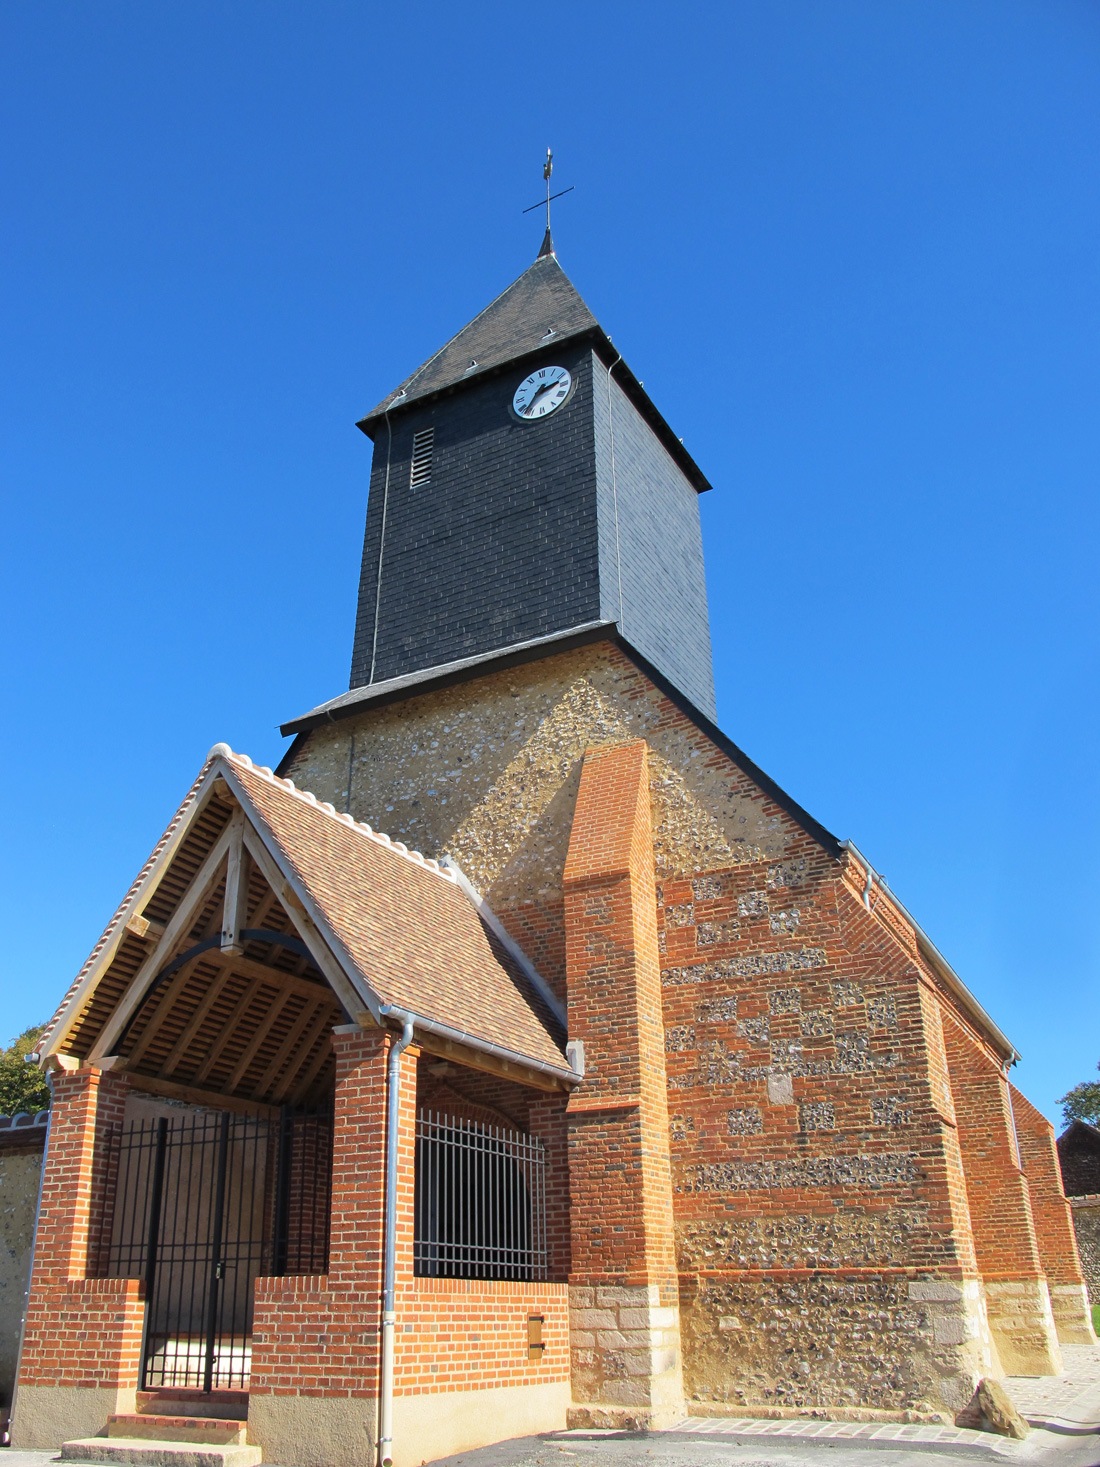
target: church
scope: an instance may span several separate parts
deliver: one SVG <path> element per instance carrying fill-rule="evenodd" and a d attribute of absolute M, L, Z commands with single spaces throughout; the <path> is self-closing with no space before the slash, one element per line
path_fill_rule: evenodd
<path fill-rule="evenodd" d="M 66 1460 L 171 1460 L 169 1444 L 204 1443 L 231 1464 L 412 1465 L 498 1440 L 575 1425 L 658 1429 L 694 1415 L 953 1421 L 984 1376 L 1059 1374 L 1061 1344 L 1096 1342 L 1050 1125 L 1011 1084 L 1014 1046 L 860 852 L 825 829 L 717 727 L 699 509 L 709 483 L 562 270 L 548 232 L 537 261 L 358 424 L 374 445 L 349 689 L 282 726 L 291 741 L 276 771 L 218 743 L 56 1011 L 38 1050 L 54 1096 L 12 1425 L 15 1446 L 62 1449 Z"/>

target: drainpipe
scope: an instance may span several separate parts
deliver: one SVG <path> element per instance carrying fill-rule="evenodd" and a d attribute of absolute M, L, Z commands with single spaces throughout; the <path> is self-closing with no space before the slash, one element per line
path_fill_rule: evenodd
<path fill-rule="evenodd" d="M 871 896 L 874 884 L 875 874 L 868 862 L 866 867 L 865 878 L 865 885 L 862 894 L 862 900 L 865 907 L 868 911 L 872 911 L 871 902 Z"/>
<path fill-rule="evenodd" d="M 391 1047 L 388 1063 L 384 1235 L 384 1267 L 381 1339 L 381 1371 L 379 1425 L 379 1460 L 382 1467 L 392 1467 L 392 1427 L 396 1313 L 395 1307 L 397 1199 L 397 1157 L 400 1087 L 400 1058 L 414 1037 L 414 1016 L 405 1014 L 401 1038 Z"/>

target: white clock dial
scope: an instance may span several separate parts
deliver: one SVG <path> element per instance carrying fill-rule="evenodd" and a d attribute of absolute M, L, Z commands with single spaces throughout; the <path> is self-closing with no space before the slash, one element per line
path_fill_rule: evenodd
<path fill-rule="evenodd" d="M 525 378 L 516 389 L 513 398 L 513 409 L 517 416 L 526 421 L 532 421 L 546 417 L 563 404 L 570 391 L 571 375 L 567 369 L 557 366 L 550 366 L 537 369 Z"/>

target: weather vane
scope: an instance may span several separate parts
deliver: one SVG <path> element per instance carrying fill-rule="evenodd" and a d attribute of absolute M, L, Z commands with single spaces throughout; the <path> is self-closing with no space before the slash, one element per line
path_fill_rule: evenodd
<path fill-rule="evenodd" d="M 546 199 L 523 210 L 524 214 L 545 207 L 546 213 L 546 233 L 540 255 L 553 253 L 550 229 L 551 219 L 551 204 L 553 200 L 557 199 L 574 190 L 574 185 L 555 193 L 551 194 L 551 180 L 553 169 L 553 156 L 551 150 L 548 146 L 543 172 L 543 176 L 546 184 Z"/>

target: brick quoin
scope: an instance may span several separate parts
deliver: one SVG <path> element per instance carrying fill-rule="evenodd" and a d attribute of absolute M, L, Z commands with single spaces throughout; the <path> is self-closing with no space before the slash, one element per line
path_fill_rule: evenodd
<path fill-rule="evenodd" d="M 1049 1285 L 1059 1343 L 1064 1344 L 1093 1344 L 1095 1340 L 1070 1206 L 1064 1195 L 1053 1126 L 1014 1086 L 1009 1088 L 1022 1166 L 1027 1180 L 1041 1263 Z"/>
<path fill-rule="evenodd" d="M 143 1287 L 139 1280 L 96 1278 L 100 1240 L 109 1228 L 111 1149 L 107 1143 L 111 1131 L 121 1124 L 129 1086 L 124 1078 L 92 1067 L 54 1073 L 49 1140 L 44 1164 L 41 1202 L 17 1390 L 22 1398 L 14 1418 L 13 1442 L 17 1447 L 56 1446 L 56 1423 L 71 1421 L 77 1436 L 87 1420 L 82 1394 L 92 1388 L 102 1393 L 106 1411 L 131 1407 L 139 1378 L 144 1314 Z M 37 1389 L 52 1392 L 54 1421 L 43 1421 L 30 1404 Z"/>
<path fill-rule="evenodd" d="M 647 747 L 641 739 L 618 747 L 591 749 L 585 755 L 564 874 L 569 1033 L 585 1045 L 586 1082 L 568 1104 L 572 1251 L 574 1420 L 655 1422 L 682 1409 L 676 1274 Z"/>
<path fill-rule="evenodd" d="M 976 1256 L 984 1285 L 990 1326 L 1006 1374 L 1059 1374 L 1062 1368 L 1046 1276 L 1041 1259 L 1027 1178 L 1022 1168 L 1009 1088 L 1002 1061 L 958 1016 L 944 1015 L 944 1030 L 960 1144 L 969 1192 Z"/>

